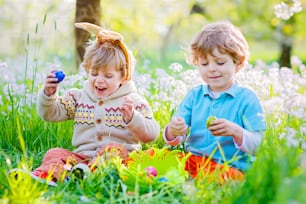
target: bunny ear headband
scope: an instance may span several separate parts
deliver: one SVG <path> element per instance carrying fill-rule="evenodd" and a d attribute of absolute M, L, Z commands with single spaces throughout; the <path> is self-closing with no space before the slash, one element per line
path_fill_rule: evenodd
<path fill-rule="evenodd" d="M 101 27 L 97 26 L 97 25 L 85 22 L 80 22 L 82 23 L 75 23 L 75 26 L 78 28 L 82 29 L 91 33 L 95 35 L 96 36 L 96 40 L 100 43 L 107 41 L 111 42 L 111 43 L 119 45 L 123 52 L 125 56 L 126 60 L 126 79 L 129 80 L 131 79 L 131 66 L 130 59 L 127 47 L 123 42 L 123 38 L 122 35 L 116 32 L 104 29 Z"/>

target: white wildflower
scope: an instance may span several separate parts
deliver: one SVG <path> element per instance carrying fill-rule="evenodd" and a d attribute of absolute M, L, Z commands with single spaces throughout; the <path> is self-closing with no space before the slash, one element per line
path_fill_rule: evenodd
<path fill-rule="evenodd" d="M 181 64 L 177 63 L 172 63 L 169 67 L 169 69 L 175 72 L 181 72 L 183 70 L 183 66 Z"/>
<path fill-rule="evenodd" d="M 282 2 L 274 6 L 274 12 L 277 18 L 284 19 L 282 20 L 287 20 L 294 15 L 294 14 L 299 12 L 302 11 L 302 5 L 300 1 L 298 0 L 291 0 L 291 2 L 287 4 L 288 3 Z"/>

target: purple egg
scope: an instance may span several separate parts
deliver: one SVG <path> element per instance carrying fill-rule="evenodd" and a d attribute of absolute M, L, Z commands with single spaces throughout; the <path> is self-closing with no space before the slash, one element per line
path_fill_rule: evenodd
<path fill-rule="evenodd" d="M 60 71 L 57 71 L 53 74 L 55 74 L 58 81 L 56 82 L 61 82 L 65 77 L 65 73 L 64 72 L 59 70 Z"/>

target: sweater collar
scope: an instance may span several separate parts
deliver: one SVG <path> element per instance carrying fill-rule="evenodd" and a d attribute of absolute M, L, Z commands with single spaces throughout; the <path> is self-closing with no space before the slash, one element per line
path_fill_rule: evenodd
<path fill-rule="evenodd" d="M 112 94 L 103 99 L 103 101 L 115 99 L 119 97 L 121 97 L 127 95 L 131 93 L 136 93 L 137 91 L 135 84 L 133 81 L 128 81 L 126 84 L 122 85 Z M 90 88 L 89 82 L 87 79 L 83 84 L 83 88 L 86 94 L 95 102 L 99 101 L 99 100 L 94 94 Z"/>

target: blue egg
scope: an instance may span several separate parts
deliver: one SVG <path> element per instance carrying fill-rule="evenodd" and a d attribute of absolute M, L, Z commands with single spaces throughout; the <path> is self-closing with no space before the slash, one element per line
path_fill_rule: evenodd
<path fill-rule="evenodd" d="M 61 82 L 65 77 L 65 73 L 64 72 L 59 70 L 60 71 L 57 71 L 53 74 L 55 74 L 58 81 L 56 82 Z"/>
<path fill-rule="evenodd" d="M 169 180 L 167 179 L 168 178 L 162 177 L 158 179 L 158 181 L 163 182 L 167 182 Z"/>

